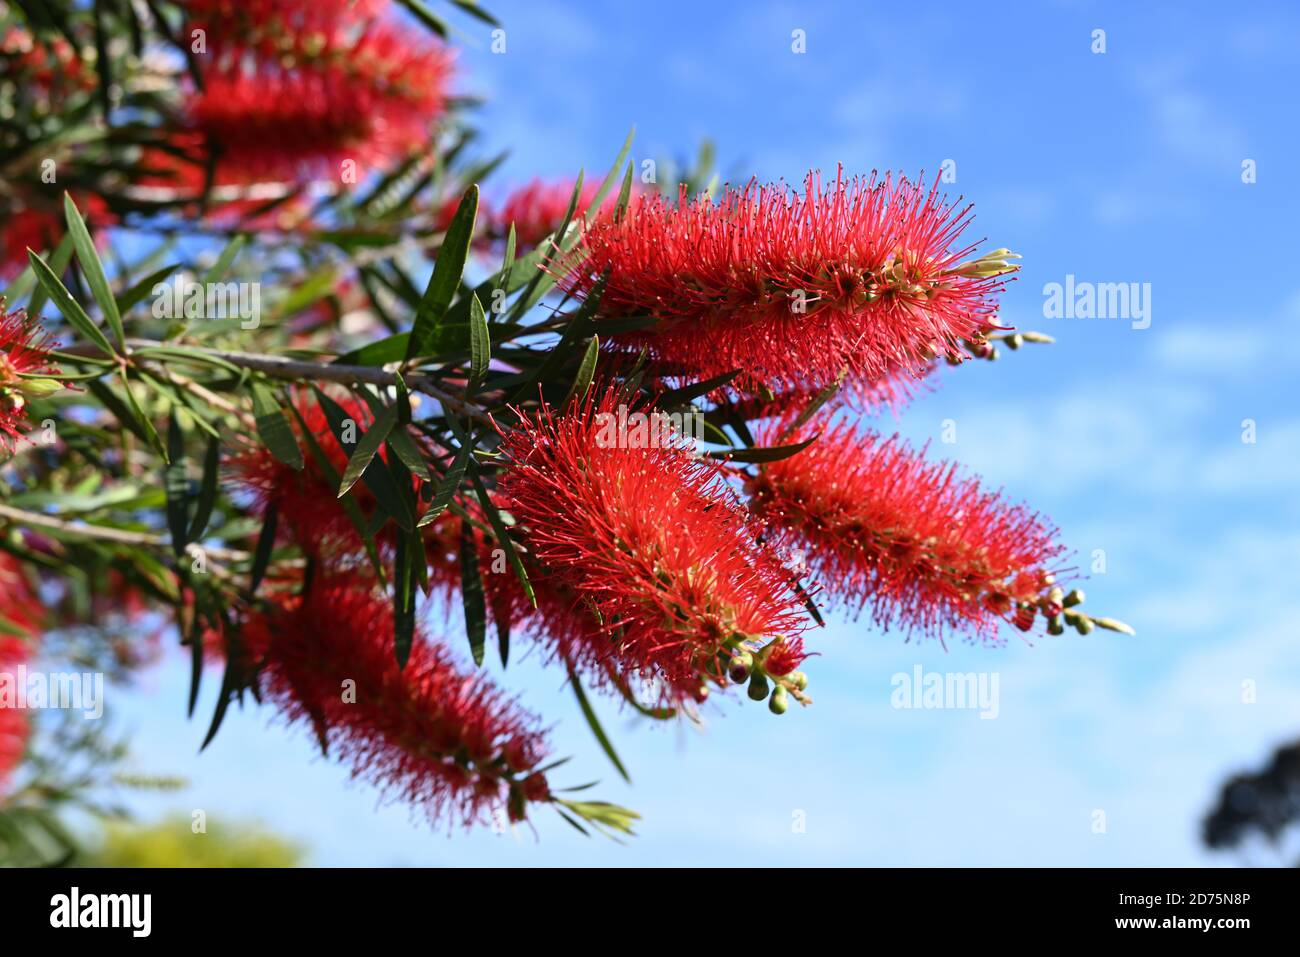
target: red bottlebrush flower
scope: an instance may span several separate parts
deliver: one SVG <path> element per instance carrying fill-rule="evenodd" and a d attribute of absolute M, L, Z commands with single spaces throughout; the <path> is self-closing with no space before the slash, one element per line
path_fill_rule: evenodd
<path fill-rule="evenodd" d="M 15 26 L 9 28 L 0 39 L 0 78 L 10 84 L 20 98 L 39 96 L 41 105 L 47 108 L 70 94 L 94 90 L 97 80 L 93 68 L 87 66 L 69 42 L 65 38 L 38 39 L 25 29 Z"/>
<path fill-rule="evenodd" d="M 336 171 L 340 162 L 353 159 L 360 167 L 387 164 L 420 148 L 429 141 L 431 124 L 444 114 L 453 58 L 446 47 L 412 39 L 406 29 L 395 21 L 369 19 L 377 6 L 368 3 L 343 15 L 339 4 L 286 3 L 271 3 L 255 16 L 233 15 L 228 4 L 203 4 L 192 25 L 205 30 L 208 49 L 203 62 L 203 89 L 194 93 L 185 107 L 193 129 L 203 133 L 220 148 L 222 165 L 250 176 L 291 176 Z M 217 17 L 210 26 L 204 15 Z"/>
<path fill-rule="evenodd" d="M 65 232 L 65 221 L 61 207 L 24 206 L 20 202 L 16 207 L 0 213 L 0 278 L 8 278 L 16 275 L 28 265 L 27 249 L 39 252 L 53 250 Z M 73 196 L 80 211 L 92 230 L 112 222 L 112 215 L 103 198 L 93 194 L 82 194 Z"/>
<path fill-rule="evenodd" d="M 509 194 L 493 216 L 494 231 L 504 238 L 513 222 L 518 248 L 534 247 L 562 224 L 574 191 L 575 182 L 562 180 L 551 182 L 536 179 Z M 574 216 L 574 222 L 579 222 L 599 191 L 600 182 L 594 181 L 584 182 Z M 618 195 L 612 191 L 591 217 L 592 222 L 605 218 L 615 207 Z"/>
<path fill-rule="evenodd" d="M 0 622 L 4 627 L 0 632 L 0 673 L 11 674 L 13 669 L 27 661 L 32 651 L 32 643 L 43 619 L 43 608 L 16 560 L 8 553 L 0 553 Z M 0 700 L 0 796 L 5 792 L 8 779 L 23 753 L 28 732 L 28 716 L 24 710 L 7 706 L 7 702 Z"/>
<path fill-rule="evenodd" d="M 719 467 L 697 458 L 678 440 L 640 441 L 654 434 L 650 429 L 621 431 L 617 393 L 611 388 L 597 404 L 591 397 L 558 418 L 547 411 L 506 435 L 502 448 L 508 464 L 498 486 L 504 505 L 522 526 L 530 553 L 545 572 L 544 586 L 554 608 L 568 614 L 570 623 L 584 614 L 593 626 L 549 632 L 554 649 L 571 664 L 580 665 L 598 678 L 611 675 L 624 682 L 638 677 L 670 703 L 697 696 L 707 681 L 719 681 L 718 658 L 732 649 L 754 646 L 805 628 L 802 605 L 776 555 L 757 541 L 746 513 L 719 475 Z M 638 410 L 626 412 L 630 424 Z"/>
<path fill-rule="evenodd" d="M 535 770 L 549 750 L 536 720 L 477 674 L 460 674 L 445 651 L 418 635 L 404 671 L 394 661 L 392 603 L 363 576 L 352 574 L 315 580 L 304 598 L 289 599 L 270 616 L 256 616 L 244 625 L 241 637 L 262 664 L 263 696 L 278 705 L 290 721 L 311 724 L 320 739 L 354 769 L 354 774 L 425 809 L 432 820 L 447 819 L 471 824 L 499 807 L 518 820 L 526 803 L 551 799 L 544 775 Z"/>
<path fill-rule="evenodd" d="M 802 638 L 795 638 L 776 643 L 768 649 L 764 658 L 764 669 L 770 675 L 781 677 L 787 675 L 795 671 L 803 661 L 810 657 L 809 653 L 805 652 Z"/>
<path fill-rule="evenodd" d="M 995 276 L 1012 268 L 995 254 L 973 263 L 958 263 L 973 247 L 959 247 L 958 238 L 969 221 L 969 207 L 959 209 L 923 186 L 892 177 L 845 180 L 840 173 L 829 190 L 810 172 L 801 196 L 780 185 L 727 188 L 716 204 L 706 197 L 689 202 L 684 191 L 675 205 L 656 195 L 639 197 L 620 221 L 604 220 L 587 227 L 584 262 L 560 278 L 561 287 L 574 294 L 588 294 L 602 274 L 609 273 L 598 315 L 610 319 L 651 316 L 659 320 L 651 329 L 613 334 L 614 346 L 647 349 L 650 355 L 707 378 L 740 369 L 739 385 L 780 391 L 822 388 L 846 373 L 850 387 L 860 390 L 889 375 L 922 373 L 937 355 L 962 358 L 961 341 L 989 325 L 996 312 L 994 298 L 1002 284 Z"/>
<path fill-rule="evenodd" d="M 4 299 L 0 297 L 0 451 L 12 452 L 15 441 L 21 437 L 20 427 L 26 422 L 25 413 L 28 396 L 49 391 L 38 384 L 40 380 L 23 379 L 21 374 L 59 375 L 59 369 L 49 360 L 49 352 L 54 346 L 36 323 L 30 321 L 22 311 L 7 314 L 4 309 Z"/>
<path fill-rule="evenodd" d="M 245 230 L 283 232 L 311 227 L 311 201 L 291 178 L 277 182 L 257 181 L 236 163 L 214 157 L 212 187 L 207 194 L 208 204 L 201 208 L 200 201 L 207 186 L 208 144 L 202 135 L 193 131 L 178 131 L 169 135 L 166 146 L 150 146 L 143 150 L 137 166 L 136 190 L 144 196 L 170 202 L 189 201 L 187 205 L 177 207 L 176 214 L 221 224 L 236 223 Z M 277 200 L 270 210 L 267 205 Z"/>
<path fill-rule="evenodd" d="M 952 465 L 928 462 L 896 438 L 884 439 L 843 424 L 831 429 L 794 457 L 762 465 L 747 483 L 751 508 L 791 534 L 790 546 L 802 550 L 808 567 L 831 594 L 840 594 L 848 603 L 872 603 L 874 620 L 886 628 L 897 625 L 909 633 L 940 637 L 954 631 L 997 642 L 999 618 L 1028 630 L 1054 581 L 1048 567 L 1064 551 L 1055 541 L 1055 530 L 1021 506 L 1008 506 L 997 494 L 982 490 L 976 480 L 960 477 Z"/>
<path fill-rule="evenodd" d="M 242 491 L 252 496 L 255 510 L 264 517 L 274 510 L 281 535 L 318 559 L 357 553 L 362 547 L 361 538 L 337 498 L 338 485 L 329 480 L 305 442 L 297 418 L 290 413 L 289 418 L 303 454 L 304 466 L 299 471 L 275 458 L 264 445 L 250 440 L 226 462 L 226 468 L 231 479 Z M 350 456 L 333 431 L 323 409 L 316 402 L 303 399 L 294 403 L 300 416 L 336 474 L 342 475 Z M 336 400 L 355 424 L 356 436 L 360 439 L 373 420 L 369 408 L 359 400 L 341 397 Z M 364 487 L 357 487 L 355 495 L 364 512 L 368 512 L 372 503 Z"/>

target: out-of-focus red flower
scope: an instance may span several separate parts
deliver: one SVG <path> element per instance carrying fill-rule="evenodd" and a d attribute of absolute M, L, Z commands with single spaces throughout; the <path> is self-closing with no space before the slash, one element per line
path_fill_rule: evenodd
<path fill-rule="evenodd" d="M 25 412 L 29 395 L 48 392 L 49 380 L 34 380 L 21 378 L 23 374 L 35 374 L 57 377 L 59 370 L 50 360 L 49 352 L 54 346 L 42 329 L 21 311 L 6 313 L 4 299 L 0 297 L 0 452 L 12 452 L 15 441 L 21 437 L 20 429 L 26 422 Z"/>
<path fill-rule="evenodd" d="M 560 655 L 596 676 L 612 673 L 625 682 L 636 677 L 671 703 L 696 696 L 709 680 L 716 680 L 716 660 L 740 642 L 763 643 L 804 629 L 803 610 L 777 557 L 757 541 L 746 512 L 720 477 L 718 466 L 697 458 L 677 440 L 642 442 L 638 431 L 620 432 L 617 391 L 610 389 L 597 403 L 592 397 L 558 417 L 547 410 L 509 433 L 502 446 L 508 464 L 499 485 L 503 504 L 522 526 L 529 552 L 545 570 L 544 584 L 555 603 L 573 621 L 583 614 L 591 627 L 548 632 Z"/>
<path fill-rule="evenodd" d="M 279 460 L 261 443 L 250 440 L 224 463 L 231 481 L 243 492 L 252 496 L 255 510 L 264 517 L 274 509 L 280 536 L 318 559 L 344 558 L 362 551 L 362 540 L 337 498 L 337 484 L 330 481 L 305 442 L 298 419 L 290 414 L 289 419 L 303 455 L 304 465 L 299 471 Z M 300 416 L 336 474 L 341 475 L 354 449 L 342 446 L 319 403 L 301 397 L 294 402 Z M 360 400 L 341 396 L 335 398 L 354 424 L 357 441 L 374 420 L 368 407 Z M 353 493 L 363 511 L 369 512 L 374 502 L 362 485 Z"/>
<path fill-rule="evenodd" d="M 534 247 L 562 224 L 574 191 L 575 180 L 544 181 L 537 177 L 527 184 L 511 192 L 491 216 L 494 232 L 502 238 L 506 237 L 512 222 L 515 228 L 518 249 Z M 599 192 L 600 184 L 597 180 L 584 181 L 572 222 L 582 222 L 584 214 Z M 598 211 L 593 211 L 587 219 L 592 223 L 604 220 L 615 209 L 618 194 L 612 190 L 606 197 Z"/>
<path fill-rule="evenodd" d="M 165 145 L 147 146 L 140 156 L 135 184 L 139 194 L 170 202 L 190 200 L 186 205 L 174 208 L 178 215 L 201 217 L 212 223 L 238 223 L 241 228 L 253 231 L 269 230 L 284 231 L 311 227 L 311 201 L 292 179 L 278 181 L 259 181 L 236 163 L 217 161 L 213 164 L 213 176 L 206 208 L 200 208 L 199 201 L 207 184 L 206 159 L 207 145 L 203 136 L 193 131 L 175 131 L 168 135 Z"/>
<path fill-rule="evenodd" d="M 394 659 L 392 602 L 363 575 L 349 574 L 313 580 L 305 597 L 284 600 L 274 613 L 254 616 L 242 627 L 241 638 L 261 663 L 263 696 L 278 705 L 291 721 L 309 724 L 334 753 L 353 768 L 354 774 L 426 810 L 431 819 L 474 823 L 498 808 L 506 810 L 513 821 L 524 818 L 528 802 L 550 800 L 550 791 L 537 768 L 549 750 L 537 721 L 478 674 L 460 673 L 446 652 L 418 633 L 405 669 L 399 671 Z"/>
<path fill-rule="evenodd" d="M 9 673 L 29 659 L 43 616 L 42 606 L 16 559 L 7 553 L 0 553 L 0 672 Z M 0 703 L 0 796 L 5 792 L 8 779 L 23 753 L 29 725 L 26 712 Z"/>
<path fill-rule="evenodd" d="M 200 58 L 204 89 L 193 92 L 185 107 L 191 125 L 220 147 L 219 163 L 250 177 L 292 177 L 340 173 L 342 161 L 355 161 L 358 178 L 429 143 L 432 124 L 444 114 L 453 61 L 447 47 L 414 36 L 399 21 L 375 18 L 379 3 L 351 4 L 282 1 L 247 11 L 228 4 L 202 4 L 192 11 L 191 29 L 204 29 L 208 49 Z"/>
<path fill-rule="evenodd" d="M 64 37 L 38 38 L 22 27 L 11 26 L 0 39 L 0 79 L 10 84 L 20 97 L 40 96 L 46 108 L 72 93 L 89 91 L 95 88 L 97 81 L 94 69 L 86 64 Z"/>
<path fill-rule="evenodd" d="M 598 309 L 601 318 L 653 317 L 659 321 L 649 329 L 612 334 L 614 346 L 637 349 L 706 378 L 740 369 L 739 385 L 779 392 L 803 388 L 820 389 L 845 374 L 849 388 L 871 390 L 880 379 L 923 372 L 937 356 L 963 357 L 960 341 L 988 326 L 996 312 L 997 274 L 1014 268 L 998 258 L 960 263 L 972 249 L 957 242 L 969 219 L 969 207 L 959 209 L 931 188 L 889 176 L 846 179 L 840 173 L 828 189 L 810 172 L 801 195 L 779 185 L 727 188 L 716 203 L 705 197 L 689 202 L 684 189 L 676 205 L 657 195 L 639 196 L 618 223 L 608 218 L 587 226 L 584 263 L 561 276 L 562 289 L 585 296 L 607 270 L 610 275 Z"/>
<path fill-rule="evenodd" d="M 12 278 L 28 265 L 28 248 L 38 253 L 53 250 L 64 234 L 65 224 L 60 195 L 51 198 L 52 206 L 18 204 L 6 211 L 0 212 L 0 278 Z M 92 230 L 109 225 L 112 221 L 112 214 L 102 198 L 93 194 L 81 194 L 73 196 L 82 215 Z M 103 245 L 103 234 L 96 236 L 97 243 Z"/>
<path fill-rule="evenodd" d="M 955 632 L 990 641 L 1000 641 L 998 622 L 1002 619 L 1028 631 L 1053 580 L 1049 569 L 1064 550 L 1055 542 L 1055 529 L 1022 507 L 1007 505 L 998 494 L 982 490 L 977 480 L 961 477 L 951 464 L 929 462 L 897 438 L 884 439 L 842 423 L 824 432 L 812 445 L 790 458 L 761 465 L 748 483 L 751 508 L 791 535 L 790 547 L 801 550 L 807 566 L 829 593 L 852 605 L 872 604 L 874 620 L 885 627 L 898 626 L 909 634 L 938 637 Z"/>
<path fill-rule="evenodd" d="M 798 637 L 776 643 L 767 650 L 764 659 L 764 666 L 767 673 L 774 676 L 783 676 L 788 675 L 795 671 L 803 661 L 809 657 L 809 653 L 805 652 L 802 637 Z"/>

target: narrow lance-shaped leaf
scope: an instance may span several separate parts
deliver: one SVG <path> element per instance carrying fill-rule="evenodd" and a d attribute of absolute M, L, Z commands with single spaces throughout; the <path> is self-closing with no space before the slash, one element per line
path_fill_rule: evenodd
<path fill-rule="evenodd" d="M 108 355 L 112 355 L 114 351 L 108 340 L 72 296 L 52 269 L 32 251 L 28 249 L 28 256 L 37 280 L 49 298 L 68 322 L 73 326 L 77 333 Z"/>
<path fill-rule="evenodd" d="M 255 594 L 268 568 L 277 532 L 278 520 L 278 509 L 273 499 L 263 515 L 263 525 L 259 535 L 250 572 L 249 592 Z"/>
<path fill-rule="evenodd" d="M 204 469 L 197 503 L 188 534 L 188 541 L 192 542 L 200 540 L 206 532 L 212 513 L 218 491 L 219 481 L 220 441 L 215 437 L 210 437 L 208 443 L 204 460 Z"/>
<path fill-rule="evenodd" d="M 70 196 L 64 192 L 64 211 L 70 235 L 76 248 L 77 257 L 92 294 L 99 305 L 121 351 L 125 347 L 125 336 L 121 316 L 101 261 L 85 223 Z"/>
<path fill-rule="evenodd" d="M 168 427 L 167 444 L 170 462 L 164 469 L 164 487 L 166 495 L 166 512 L 174 554 L 179 557 L 183 553 L 188 542 L 189 518 L 188 510 L 189 500 L 189 481 L 187 473 L 183 430 L 178 411 L 173 410 Z"/>
<path fill-rule="evenodd" d="M 296 470 L 300 470 L 305 466 L 302 452 L 274 394 L 268 387 L 256 382 L 252 384 L 255 421 L 260 438 L 276 459 Z"/>
<path fill-rule="evenodd" d="M 61 276 L 67 268 L 74 252 L 72 236 L 65 234 L 49 257 L 49 267 L 56 276 Z M 30 316 L 35 317 L 40 315 L 49 297 L 46 287 L 40 282 L 34 266 L 30 261 L 30 249 L 28 269 L 35 287 L 28 302 L 27 311 Z"/>
<path fill-rule="evenodd" d="M 397 420 L 398 407 L 394 404 L 382 413 L 360 439 L 343 473 L 337 495 L 340 499 L 349 491 L 373 460 L 380 447 L 389 436 Z"/>
<path fill-rule="evenodd" d="M 625 781 L 631 782 L 629 774 L 615 751 L 611 742 L 599 721 L 583 689 L 580 681 L 575 671 L 570 668 L 569 673 L 570 682 L 572 686 L 581 711 L 591 730 L 603 750 Z"/>
<path fill-rule="evenodd" d="M 393 518 L 402 530 L 411 531 L 415 526 L 413 508 L 409 506 L 393 476 L 382 463 L 372 458 L 361 474 L 361 480 L 374 497 L 381 513 Z M 324 392 L 313 386 L 313 393 L 325 414 L 335 438 L 343 449 L 349 448 L 347 423 L 356 424 L 345 409 Z"/>
<path fill-rule="evenodd" d="M 471 462 L 469 471 L 477 496 L 498 541 L 533 607 L 538 606 L 533 587 L 512 540 L 509 535 L 499 511 L 492 502 L 475 467 Z"/>
<path fill-rule="evenodd" d="M 490 337 L 486 315 L 477 295 L 472 295 L 470 310 L 471 369 L 466 391 L 466 395 L 472 395 L 477 391 L 485 376 L 490 362 Z"/>
<path fill-rule="evenodd" d="M 396 541 L 394 571 L 394 652 L 399 669 L 404 669 L 408 661 L 414 638 L 415 614 L 415 588 L 413 582 L 412 563 L 423 558 L 422 553 L 414 550 L 407 536 L 399 535 Z"/>
<path fill-rule="evenodd" d="M 593 336 L 589 343 L 574 381 L 560 408 L 567 408 L 575 399 L 580 403 L 584 400 L 591 386 L 593 379 L 599 352 L 599 336 Z"/>
<path fill-rule="evenodd" d="M 789 445 L 708 452 L 708 456 L 712 458 L 749 463 L 757 463 L 772 462 L 791 457 L 809 446 L 819 437 L 814 436 L 804 441 Z"/>
<path fill-rule="evenodd" d="M 486 619 L 484 588 L 480 573 L 477 544 L 472 527 L 467 523 L 463 523 L 460 545 L 460 563 L 463 601 L 466 629 L 472 656 L 476 665 L 482 665 L 484 659 Z"/>
<path fill-rule="evenodd" d="M 408 343 L 406 358 L 411 359 L 424 355 L 436 336 L 437 331 L 459 287 L 472 240 L 478 205 L 478 186 L 473 184 L 465 193 L 451 221 L 438 254 L 433 272 L 420 303 Z"/>

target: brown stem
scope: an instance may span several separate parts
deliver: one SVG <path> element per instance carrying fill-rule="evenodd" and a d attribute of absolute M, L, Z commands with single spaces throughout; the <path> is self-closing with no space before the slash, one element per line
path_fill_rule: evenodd
<path fill-rule="evenodd" d="M 53 516 L 0 504 L 0 518 L 7 519 L 20 526 L 45 529 L 67 535 L 137 546 L 163 547 L 170 548 L 172 543 L 169 537 L 152 533 L 133 531 L 70 521 Z M 186 551 L 198 548 L 206 555 L 223 562 L 239 562 L 251 560 L 252 555 L 247 552 L 220 547 L 191 544 Z"/>

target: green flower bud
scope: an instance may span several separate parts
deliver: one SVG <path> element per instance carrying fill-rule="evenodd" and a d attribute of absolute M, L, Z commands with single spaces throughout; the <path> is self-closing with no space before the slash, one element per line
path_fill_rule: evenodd
<path fill-rule="evenodd" d="M 808 686 L 809 680 L 807 675 L 800 671 L 795 671 L 788 676 L 788 679 L 797 691 L 804 691 Z"/>
<path fill-rule="evenodd" d="M 64 385 L 57 380 L 49 378 L 20 378 L 13 386 L 17 391 L 27 396 L 39 398 L 64 390 Z"/>
<path fill-rule="evenodd" d="M 1065 629 L 1065 624 L 1062 616 L 1054 616 L 1049 620 L 1047 630 L 1050 635 L 1058 636 L 1064 633 Z"/>
<path fill-rule="evenodd" d="M 770 688 L 768 680 L 762 672 L 754 672 L 750 680 L 748 688 L 748 695 L 751 700 L 760 701 L 765 700 L 768 696 Z"/>
<path fill-rule="evenodd" d="M 1085 598 L 1085 593 L 1079 589 L 1072 589 L 1065 597 L 1062 603 L 1064 607 L 1072 607 L 1082 603 Z"/>
<path fill-rule="evenodd" d="M 1074 626 L 1080 635 L 1089 635 L 1094 629 L 1094 625 L 1093 620 L 1085 616 L 1079 615 L 1074 622 Z"/>
<path fill-rule="evenodd" d="M 1098 627 L 1117 632 L 1129 635 L 1136 635 L 1135 629 L 1124 622 L 1115 619 L 1107 618 L 1096 618 L 1091 620 Z"/>
<path fill-rule="evenodd" d="M 774 714 L 779 715 L 785 713 L 788 708 L 788 696 L 785 687 L 777 686 L 773 692 L 768 702 L 770 711 Z"/>

